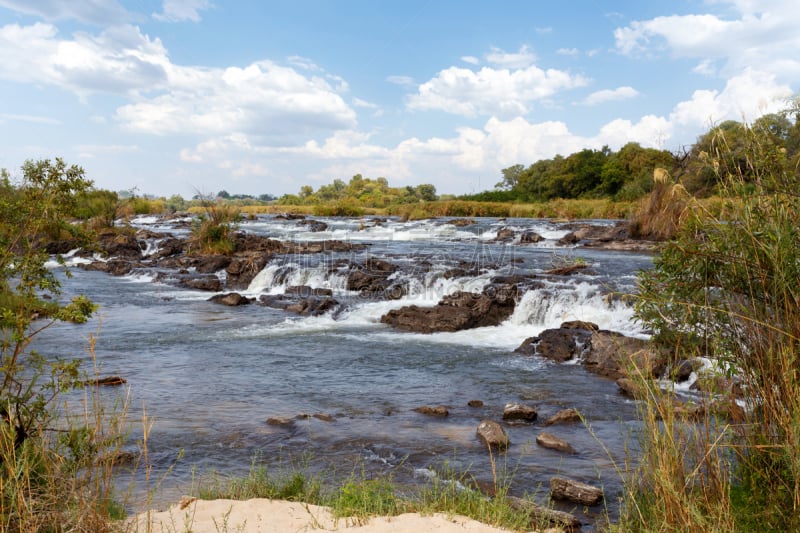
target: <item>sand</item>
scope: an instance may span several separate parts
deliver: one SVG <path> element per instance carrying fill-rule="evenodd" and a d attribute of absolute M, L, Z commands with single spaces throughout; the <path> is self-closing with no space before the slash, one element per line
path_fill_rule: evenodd
<path fill-rule="evenodd" d="M 151 512 L 149 516 L 150 528 L 148 528 L 148 517 L 145 512 L 128 521 L 126 531 L 132 533 L 281 533 L 304 532 L 387 533 L 415 533 L 426 532 L 451 533 L 503 533 L 509 530 L 489 526 L 465 517 L 440 514 L 425 516 L 417 514 L 405 514 L 393 517 L 374 517 L 363 523 L 353 519 L 335 519 L 328 508 L 301 503 L 264 499 L 253 499 L 245 501 L 223 500 L 213 500 L 207 501 L 186 499 L 163 512 Z"/>

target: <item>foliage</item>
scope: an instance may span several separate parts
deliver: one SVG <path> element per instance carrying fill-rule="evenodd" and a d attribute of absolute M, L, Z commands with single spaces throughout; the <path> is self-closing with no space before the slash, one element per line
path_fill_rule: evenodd
<path fill-rule="evenodd" d="M 380 177 L 375 179 L 365 178 L 360 174 L 355 174 L 347 184 L 342 179 L 335 179 L 331 184 L 320 186 L 316 191 L 309 185 L 302 186 L 298 195 L 285 195 L 279 199 L 278 203 L 286 205 L 322 205 L 344 203 L 366 207 L 386 207 L 392 205 L 435 201 L 437 197 L 435 186 L 431 184 L 421 184 L 414 187 L 390 187 L 386 178 Z"/>
<path fill-rule="evenodd" d="M 239 208 L 222 202 L 214 202 L 208 199 L 203 207 L 203 212 L 192 225 L 190 244 L 192 249 L 202 253 L 227 255 L 235 252 L 235 243 L 233 239 L 240 216 Z"/>
<path fill-rule="evenodd" d="M 95 310 L 95 305 L 81 295 L 66 303 L 59 301 L 60 282 L 44 263 L 49 259 L 42 246 L 51 239 L 75 234 L 77 227 L 67 223 L 89 194 L 91 184 L 80 167 L 66 165 L 62 159 L 25 162 L 19 182 L 13 184 L 7 171 L 2 172 L 0 203 L 0 354 L 2 358 L 2 380 L 0 390 L 0 530 L 36 531 L 78 527 L 100 531 L 110 508 L 106 505 L 110 494 L 108 477 L 89 479 L 96 471 L 94 463 L 118 434 L 114 431 L 106 432 L 101 426 L 103 421 L 85 419 L 82 423 L 57 427 L 56 408 L 61 394 L 83 384 L 84 379 L 79 370 L 80 360 L 50 357 L 31 348 L 38 334 L 58 321 L 85 322 Z"/>
<path fill-rule="evenodd" d="M 734 462 L 729 483 L 713 485 L 701 480 L 692 491 L 729 510 L 738 530 L 785 531 L 800 529 L 800 456 L 800 364 L 800 239 L 800 175 L 782 143 L 776 141 L 771 129 L 755 124 L 741 129 L 731 126 L 717 132 L 716 145 L 735 149 L 706 155 L 706 165 L 730 200 L 719 217 L 697 210 L 659 256 L 652 271 L 640 275 L 637 317 L 653 331 L 655 343 L 675 350 L 678 358 L 702 355 L 724 362 L 728 379 L 739 379 L 750 400 L 746 423 L 735 427 L 736 445 L 730 448 Z M 686 454 L 685 461 L 699 460 L 697 455 Z M 681 529 L 677 521 L 668 527 Z M 728 133 L 733 134 L 735 142 L 728 140 Z M 717 438 L 711 430 L 707 438 Z"/>

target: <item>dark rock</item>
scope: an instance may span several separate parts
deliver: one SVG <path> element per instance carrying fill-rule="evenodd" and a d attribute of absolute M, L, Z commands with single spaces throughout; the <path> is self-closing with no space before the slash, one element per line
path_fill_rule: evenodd
<path fill-rule="evenodd" d="M 332 296 L 333 292 L 332 289 L 324 288 L 313 288 L 306 285 L 300 286 L 290 286 L 285 289 L 285 295 L 297 296 L 306 298 L 310 296 L 316 296 L 325 297 Z"/>
<path fill-rule="evenodd" d="M 531 422 L 535 421 L 538 415 L 538 411 L 534 408 L 526 405 L 515 403 L 510 403 L 505 406 L 502 418 L 509 421 L 520 421 Z"/>
<path fill-rule="evenodd" d="M 138 262 L 134 262 L 121 259 L 112 259 L 106 262 L 106 267 L 104 271 L 115 276 L 121 276 L 129 274 L 133 269 L 134 267 L 138 266 Z"/>
<path fill-rule="evenodd" d="M 328 230 L 328 225 L 324 222 L 316 220 L 309 219 L 299 220 L 298 225 L 303 225 L 308 226 L 309 231 L 314 232 L 320 232 Z"/>
<path fill-rule="evenodd" d="M 570 501 L 577 504 L 587 506 L 594 506 L 600 504 L 603 499 L 603 493 L 602 489 L 580 482 L 571 479 L 559 477 L 552 477 L 550 483 L 550 494 L 553 499 Z"/>
<path fill-rule="evenodd" d="M 332 415 L 325 413 L 316 413 L 311 416 L 316 419 L 325 422 L 329 423 L 335 421 L 335 419 Z"/>
<path fill-rule="evenodd" d="M 65 240 L 47 242 L 44 248 L 47 254 L 51 255 L 60 254 L 65 254 L 82 246 L 77 239 L 67 239 Z"/>
<path fill-rule="evenodd" d="M 558 267 L 544 271 L 542 274 L 547 275 L 551 275 L 562 276 L 571 275 L 576 273 L 587 269 L 589 265 L 585 263 L 574 263 Z"/>
<path fill-rule="evenodd" d="M 557 244 L 566 246 L 567 245 L 573 245 L 579 242 L 580 240 L 574 232 L 571 232 L 560 238 L 557 242 Z"/>
<path fill-rule="evenodd" d="M 162 239 L 158 244 L 158 249 L 155 255 L 156 259 L 161 259 L 180 254 L 185 253 L 185 245 L 186 241 L 176 238 L 171 238 Z"/>
<path fill-rule="evenodd" d="M 236 292 L 231 292 L 212 296 L 209 301 L 220 304 L 228 306 L 237 306 L 250 304 L 253 301 L 249 299 Z"/>
<path fill-rule="evenodd" d="M 533 231 L 526 231 L 520 235 L 520 243 L 526 244 L 535 243 L 541 242 L 545 238 Z"/>
<path fill-rule="evenodd" d="M 480 400 L 471 400 L 466 404 L 470 407 L 475 408 L 479 408 L 484 406 L 484 402 Z"/>
<path fill-rule="evenodd" d="M 231 262 L 231 258 L 226 256 L 218 255 L 211 255 L 197 258 L 194 263 L 194 267 L 198 273 L 214 273 L 225 269 Z"/>
<path fill-rule="evenodd" d="M 222 290 L 222 283 L 216 275 L 212 274 L 188 274 L 181 277 L 178 281 L 179 285 L 188 288 L 199 290 L 218 292 Z"/>
<path fill-rule="evenodd" d="M 526 339 L 514 352 L 526 355 L 537 355 L 558 362 L 564 362 L 582 355 L 589 349 L 592 332 L 588 329 L 573 327 L 563 328 L 544 330 L 536 337 Z"/>
<path fill-rule="evenodd" d="M 107 376 L 109 377 L 98 378 L 91 380 L 85 381 L 83 385 L 102 386 L 116 386 L 121 385 L 127 383 L 127 380 L 119 376 Z"/>
<path fill-rule="evenodd" d="M 680 383 L 687 381 L 695 370 L 695 368 L 691 361 L 685 360 L 681 360 L 676 363 L 673 368 L 669 369 L 668 375 L 673 381 Z"/>
<path fill-rule="evenodd" d="M 430 416 L 441 417 L 448 417 L 449 413 L 448 409 L 442 405 L 437 406 L 423 406 L 415 408 L 414 411 L 423 414 Z"/>
<path fill-rule="evenodd" d="M 637 382 L 629 378 L 620 378 L 616 380 L 616 383 L 622 393 L 626 396 L 630 398 L 637 399 L 641 397 L 641 389 Z"/>
<path fill-rule="evenodd" d="M 543 425 L 546 426 L 569 423 L 580 422 L 581 418 L 580 414 L 575 408 L 571 408 L 569 409 L 564 409 L 557 412 L 546 420 Z"/>
<path fill-rule="evenodd" d="M 137 239 L 133 233 L 111 229 L 106 229 L 99 232 L 97 238 L 97 244 L 106 256 L 133 259 L 140 259 L 142 254 L 143 246 Z"/>
<path fill-rule="evenodd" d="M 477 436 L 482 440 L 487 447 L 503 450 L 507 449 L 510 443 L 510 441 L 506 433 L 498 423 L 490 420 L 482 420 L 479 425 L 476 432 Z"/>
<path fill-rule="evenodd" d="M 246 288 L 255 277 L 267 264 L 269 257 L 269 253 L 259 252 L 244 252 L 232 258 L 226 269 L 226 283 L 229 288 Z"/>
<path fill-rule="evenodd" d="M 467 218 L 461 218 L 459 219 L 455 219 L 448 221 L 448 224 L 450 224 L 457 227 L 462 227 L 471 225 L 475 224 L 475 220 Z"/>
<path fill-rule="evenodd" d="M 292 303 L 285 307 L 286 311 L 295 313 L 306 316 L 319 316 L 333 309 L 339 305 L 338 301 L 332 298 L 328 297 L 319 298 L 315 297 L 308 297 Z"/>
<path fill-rule="evenodd" d="M 537 444 L 545 448 L 571 454 L 575 454 L 576 452 L 572 446 L 564 440 L 548 432 L 543 432 L 536 436 L 536 440 Z"/>
<path fill-rule="evenodd" d="M 447 331 L 458 331 L 472 328 L 498 325 L 512 314 L 515 305 L 516 287 L 503 285 L 488 285 L 482 294 L 478 294 L 460 291 L 445 297 L 435 307 L 420 307 L 413 305 L 390 311 L 381 317 L 381 322 L 401 330 L 422 333 L 429 333 Z"/>
<path fill-rule="evenodd" d="M 513 230 L 507 227 L 503 227 L 497 231 L 497 235 L 494 240 L 497 241 L 504 242 L 512 240 L 514 238 L 515 234 Z"/>
<path fill-rule="evenodd" d="M 266 420 L 266 422 L 268 425 L 285 427 L 294 425 L 294 420 L 286 417 L 271 417 Z"/>

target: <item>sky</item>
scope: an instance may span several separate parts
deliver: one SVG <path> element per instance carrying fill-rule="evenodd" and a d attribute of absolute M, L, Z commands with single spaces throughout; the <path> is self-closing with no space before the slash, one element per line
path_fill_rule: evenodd
<path fill-rule="evenodd" d="M 371 178 L 386 177 L 392 187 L 433 183 L 440 194 L 463 194 L 492 189 L 506 167 L 607 145 L 615 151 L 628 142 L 674 151 L 687 147 L 712 125 L 728 119 L 751 121 L 763 114 L 782 110 L 800 89 L 800 2 L 796 0 L 569 0 L 565 1 L 379 0 L 0 0 L 0 166 L 18 178 L 24 160 L 60 157 L 83 168 L 98 188 L 161 196 L 227 193 L 252 195 L 297 193 L 302 185 L 320 186 L 358 174 Z"/>

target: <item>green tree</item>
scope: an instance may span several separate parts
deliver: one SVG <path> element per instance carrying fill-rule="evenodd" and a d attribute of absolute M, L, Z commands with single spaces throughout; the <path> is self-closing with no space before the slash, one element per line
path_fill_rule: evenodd
<path fill-rule="evenodd" d="M 495 189 L 506 190 L 512 190 L 517 187 L 520 177 L 524 170 L 524 166 L 521 164 L 517 164 L 501 170 L 503 179 L 495 185 Z"/>

